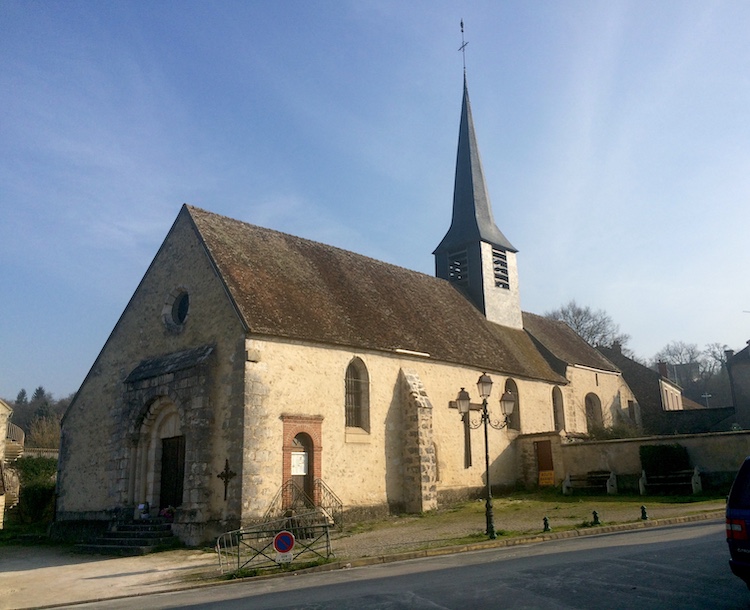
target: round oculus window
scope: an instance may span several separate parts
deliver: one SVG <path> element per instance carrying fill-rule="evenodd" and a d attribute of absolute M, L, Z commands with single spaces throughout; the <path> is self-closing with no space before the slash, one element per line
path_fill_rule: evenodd
<path fill-rule="evenodd" d="M 163 321 L 168 328 L 174 331 L 180 331 L 185 324 L 188 317 L 190 305 L 190 300 L 189 293 L 183 288 L 176 288 L 169 296 L 165 303 L 162 311 Z"/>

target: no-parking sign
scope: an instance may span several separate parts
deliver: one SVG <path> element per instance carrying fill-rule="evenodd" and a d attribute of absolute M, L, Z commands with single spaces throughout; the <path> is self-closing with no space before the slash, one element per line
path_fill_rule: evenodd
<path fill-rule="evenodd" d="M 273 546 L 277 553 L 277 557 L 276 559 L 277 563 L 288 563 L 292 561 L 292 553 L 295 543 L 295 537 L 290 531 L 281 531 L 275 535 L 273 542 Z"/>

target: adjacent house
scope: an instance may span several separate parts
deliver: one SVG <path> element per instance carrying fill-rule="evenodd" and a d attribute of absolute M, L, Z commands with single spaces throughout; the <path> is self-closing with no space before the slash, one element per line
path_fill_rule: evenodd
<path fill-rule="evenodd" d="M 10 426 L 9 419 L 12 413 L 11 407 L 4 401 L 0 398 L 0 529 L 3 529 L 5 510 L 16 500 L 7 501 L 15 490 L 17 496 L 17 490 L 12 489 L 13 485 L 12 477 L 8 469 L 8 464 L 11 456 L 6 456 L 6 446 L 11 444 L 13 441 L 6 438 L 10 435 L 5 432 L 10 430 Z M 12 458 L 15 459 L 15 453 Z"/>
<path fill-rule="evenodd" d="M 599 351 L 610 361 L 617 365 L 634 395 L 634 401 L 627 405 L 627 416 L 622 421 L 639 429 L 645 434 L 662 435 L 666 434 L 711 432 L 729 430 L 734 412 L 733 407 L 706 408 L 683 396 L 681 387 L 668 377 L 668 368 L 660 365 L 659 370 L 650 368 L 624 355 L 620 346 L 616 345 L 611 347 L 600 347 Z"/>
<path fill-rule="evenodd" d="M 726 358 L 726 365 L 728 370 L 733 403 L 736 411 L 734 419 L 734 423 L 740 428 L 746 430 L 750 430 L 750 341 L 748 341 L 748 346 L 735 353 L 733 350 L 726 350 L 725 354 Z"/>
<path fill-rule="evenodd" d="M 347 510 L 422 512 L 436 508 L 441 502 L 475 493 L 484 486 L 484 446 L 468 436 L 453 402 L 463 387 L 479 402 L 474 383 L 483 371 L 495 382 L 489 408 L 499 417 L 499 397 L 510 391 L 516 403 L 508 427 L 489 432 L 491 484 L 511 487 L 519 478 L 518 439 L 541 434 L 583 433 L 591 426 L 608 426 L 633 396 L 617 368 L 565 326 L 521 311 L 517 252 L 495 223 L 477 146 L 467 86 L 464 81 L 451 228 L 435 250 L 436 278 L 320 243 L 259 227 L 185 204 L 63 418 L 55 528 L 79 531 L 139 513 L 175 507 L 173 531 L 189 544 L 203 542 L 224 531 L 261 518 L 286 498 L 282 491 L 292 484 L 315 503 L 325 494 L 335 494 Z M 527 460 L 524 470 L 540 466 Z"/>

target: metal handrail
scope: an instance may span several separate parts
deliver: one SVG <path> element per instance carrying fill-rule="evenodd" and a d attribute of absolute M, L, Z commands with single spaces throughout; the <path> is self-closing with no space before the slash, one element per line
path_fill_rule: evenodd
<path fill-rule="evenodd" d="M 263 518 L 263 522 L 281 518 L 288 511 L 293 511 L 298 512 L 302 510 L 316 509 L 316 504 L 294 481 L 288 480 L 279 490 L 273 499 Z"/>
<path fill-rule="evenodd" d="M 263 518 L 264 521 L 280 518 L 290 511 L 297 512 L 314 509 L 322 512 L 331 523 L 340 529 L 343 522 L 343 504 L 340 499 L 322 479 L 318 478 L 313 481 L 313 494 L 312 498 L 292 480 L 288 480 L 279 490 L 270 504 Z"/>
<path fill-rule="evenodd" d="M 340 499 L 322 479 L 319 478 L 314 481 L 315 496 L 318 500 L 317 507 L 323 510 L 323 511 L 337 528 L 341 528 L 343 523 L 343 504 Z"/>
<path fill-rule="evenodd" d="M 6 439 L 23 445 L 25 437 L 24 431 L 18 426 L 8 421 L 7 428 Z"/>

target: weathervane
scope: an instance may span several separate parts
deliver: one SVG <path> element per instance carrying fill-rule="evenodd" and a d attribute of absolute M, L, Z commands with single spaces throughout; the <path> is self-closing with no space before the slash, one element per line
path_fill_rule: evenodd
<path fill-rule="evenodd" d="M 464 23 L 461 19 L 460 25 L 461 29 L 462 41 L 462 45 L 458 50 L 462 52 L 464 75 L 466 72 L 465 49 L 468 44 L 464 39 Z"/>

